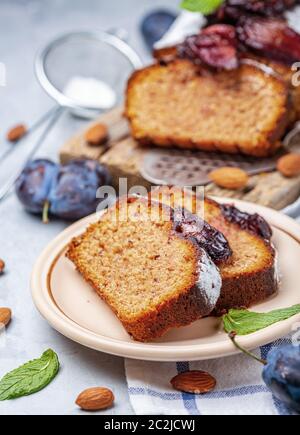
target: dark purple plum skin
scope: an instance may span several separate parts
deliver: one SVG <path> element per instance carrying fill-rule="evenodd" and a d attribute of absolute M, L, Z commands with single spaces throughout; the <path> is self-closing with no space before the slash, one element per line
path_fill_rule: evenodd
<path fill-rule="evenodd" d="M 37 214 L 41 214 L 42 212 L 52 186 L 53 180 L 59 169 L 58 165 L 47 159 L 38 159 L 28 163 L 21 173 L 16 183 L 15 188 L 17 196 L 20 201 L 24 206 L 27 211 Z"/>
<path fill-rule="evenodd" d="M 263 372 L 263 380 L 270 389 L 275 397 L 300 414 L 300 346 L 287 345 L 276 349 L 275 349 L 269 353 L 267 363 Z"/>
<path fill-rule="evenodd" d="M 233 205 L 229 204 L 222 204 L 221 209 L 222 213 L 225 219 L 231 223 L 237 224 L 241 229 L 246 230 L 258 235 L 266 240 L 271 240 L 273 233 L 271 228 L 264 218 L 257 214 L 250 214 L 242 211 L 238 209 Z"/>
<path fill-rule="evenodd" d="M 111 183 L 111 178 L 108 171 L 104 166 L 93 160 L 74 160 L 68 164 L 60 167 L 54 178 L 49 195 L 50 213 L 55 216 L 67 220 L 77 220 L 95 212 L 99 204 L 99 200 L 96 196 L 98 188 Z"/>

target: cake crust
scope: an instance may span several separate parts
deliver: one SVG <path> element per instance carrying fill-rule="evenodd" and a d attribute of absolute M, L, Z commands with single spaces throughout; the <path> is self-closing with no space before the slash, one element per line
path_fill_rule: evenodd
<path fill-rule="evenodd" d="M 140 229 L 137 223 L 123 222 L 111 222 L 110 210 L 102 217 L 98 223 L 91 225 L 83 235 L 74 239 L 69 246 L 67 256 L 75 265 L 78 271 L 83 277 L 108 304 L 118 317 L 127 331 L 135 340 L 148 342 L 158 338 L 171 328 L 185 326 L 211 313 L 215 306 L 220 294 L 221 282 L 219 271 L 208 255 L 196 242 L 191 236 L 177 232 L 172 210 L 166 206 L 160 204 L 160 210 L 162 214 L 167 213 L 172 219 L 168 222 L 144 222 Z M 134 207 L 140 207 L 145 214 L 153 204 L 144 198 L 120 199 L 117 205 L 117 209 L 122 214 L 126 204 L 135 213 Z M 172 267 L 168 270 L 154 269 L 162 265 L 172 264 L 173 259 L 182 248 L 183 252 L 179 259 L 182 266 L 181 272 L 175 268 L 172 278 L 176 290 L 168 292 L 167 274 L 171 272 Z M 159 238 L 157 247 L 150 246 L 147 238 L 152 232 Z M 134 295 L 139 295 L 139 306 L 133 310 L 131 304 L 136 303 Z M 156 284 L 164 273 L 166 277 L 166 282 Z M 166 255 L 166 259 L 160 263 L 158 257 Z M 116 238 L 105 238 L 105 232 L 111 237 L 115 234 Z M 101 255 L 97 256 L 99 246 L 102 246 Z M 139 246 L 144 250 L 144 254 L 138 253 Z M 111 257 L 105 263 L 105 257 L 112 253 Z M 107 246 L 107 240 L 111 240 L 111 246 Z M 101 278 L 106 274 L 107 282 Z M 135 281 L 131 281 L 131 275 L 134 276 Z M 156 225 L 161 229 L 155 230 Z M 128 281 L 128 286 L 123 283 Z M 137 266 L 139 271 L 135 273 Z M 166 288 L 160 288 L 164 284 Z M 136 232 L 137 227 L 140 232 Z"/>

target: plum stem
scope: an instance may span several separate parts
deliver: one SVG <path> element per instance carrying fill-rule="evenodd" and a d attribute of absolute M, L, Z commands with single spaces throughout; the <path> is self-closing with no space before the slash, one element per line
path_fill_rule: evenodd
<path fill-rule="evenodd" d="M 49 201 L 45 201 L 43 209 L 43 213 L 42 218 L 44 224 L 48 224 L 49 222 L 49 211 L 50 205 Z"/>
<path fill-rule="evenodd" d="M 247 350 L 240 345 L 236 342 L 236 335 L 238 335 L 234 332 L 229 333 L 229 337 L 236 348 L 238 349 L 246 355 L 250 357 L 255 360 L 264 365 L 267 365 L 267 361 L 258 357 L 251 352 Z"/>

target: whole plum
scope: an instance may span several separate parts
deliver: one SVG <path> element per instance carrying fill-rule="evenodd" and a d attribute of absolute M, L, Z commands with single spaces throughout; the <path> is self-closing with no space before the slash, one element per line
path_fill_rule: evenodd
<path fill-rule="evenodd" d="M 263 377 L 264 381 L 276 398 L 282 401 L 289 407 L 293 409 L 297 412 L 300 412 L 300 346 L 287 345 L 283 347 L 277 348 L 270 352 L 267 359 L 267 364 L 263 371 Z"/>
<path fill-rule="evenodd" d="M 54 178 L 58 172 L 59 166 L 47 159 L 37 159 L 39 160 L 32 161 L 28 163 L 21 173 L 17 181 L 15 186 L 17 197 L 24 206 L 27 211 L 38 214 L 42 213 L 45 205 L 48 200 L 49 193 L 51 189 Z"/>
<path fill-rule="evenodd" d="M 53 180 L 48 198 L 50 207 L 50 213 L 60 218 L 68 220 L 76 220 L 86 216 L 96 211 L 99 201 L 96 196 L 97 191 L 99 187 L 110 184 L 111 180 L 108 170 L 97 162 L 93 160 L 74 160 L 68 164 L 60 167 Z"/>

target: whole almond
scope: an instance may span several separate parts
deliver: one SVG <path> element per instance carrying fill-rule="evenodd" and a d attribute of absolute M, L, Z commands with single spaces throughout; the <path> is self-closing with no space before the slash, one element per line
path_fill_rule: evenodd
<path fill-rule="evenodd" d="M 108 129 L 106 125 L 104 124 L 98 123 L 88 129 L 85 134 L 85 139 L 88 144 L 92 146 L 98 146 L 104 143 L 108 138 Z"/>
<path fill-rule="evenodd" d="M 27 128 L 25 125 L 21 124 L 19 124 L 10 129 L 7 133 L 7 140 L 11 142 L 16 142 L 22 138 L 27 132 Z"/>
<path fill-rule="evenodd" d="M 249 180 L 248 174 L 245 171 L 238 168 L 230 167 L 223 167 L 210 172 L 209 177 L 217 186 L 228 189 L 235 190 L 245 188 Z"/>
<path fill-rule="evenodd" d="M 277 163 L 277 168 L 280 173 L 286 177 L 291 178 L 300 175 L 300 154 L 292 153 L 290 153 L 280 158 Z"/>
<path fill-rule="evenodd" d="M 106 409 L 112 406 L 114 400 L 114 396 L 111 390 L 103 387 L 98 387 L 96 388 L 91 388 L 84 391 L 80 394 L 76 400 L 76 404 L 83 410 L 88 411 L 97 411 Z"/>
<path fill-rule="evenodd" d="M 174 377 L 171 381 L 173 388 L 182 392 L 190 393 L 195 394 L 203 394 L 207 393 L 211 391 L 215 388 L 216 384 L 215 378 L 208 373 L 203 371 L 189 371 L 180 374 Z"/>
<path fill-rule="evenodd" d="M 12 313 L 10 309 L 8 308 L 0 308 L 0 325 L 2 325 L 6 326 L 10 323 L 12 315 Z"/>
<path fill-rule="evenodd" d="M 0 274 L 1 276 L 4 272 L 5 268 L 5 263 L 1 258 L 0 261 Z"/>

